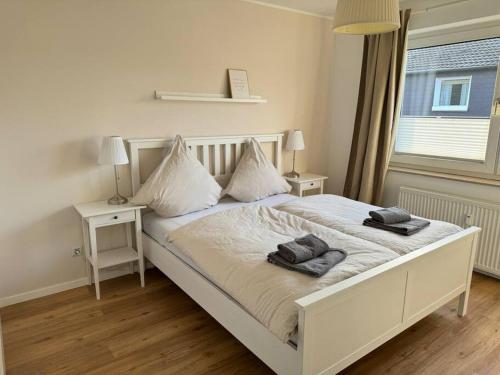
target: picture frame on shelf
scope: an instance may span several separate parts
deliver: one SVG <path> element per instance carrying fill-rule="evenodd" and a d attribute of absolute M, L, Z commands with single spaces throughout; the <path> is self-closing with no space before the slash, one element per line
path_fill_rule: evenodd
<path fill-rule="evenodd" d="M 238 99 L 250 99 L 250 93 L 248 79 L 248 75 L 246 70 L 236 69 L 228 69 L 228 74 L 230 86 L 230 90 L 231 98 Z"/>

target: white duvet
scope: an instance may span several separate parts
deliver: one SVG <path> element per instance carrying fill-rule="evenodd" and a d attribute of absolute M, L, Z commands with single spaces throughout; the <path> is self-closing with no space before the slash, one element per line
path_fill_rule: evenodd
<path fill-rule="evenodd" d="M 396 253 L 377 244 L 354 237 L 269 207 L 257 206 L 247 206 L 213 214 L 199 219 L 185 225 L 170 233 L 169 237 L 171 242 L 184 253 L 217 285 L 238 302 L 253 316 L 269 329 L 275 335 L 286 342 L 297 326 L 298 312 L 294 304 L 295 300 L 398 257 Z M 267 254 L 276 249 L 277 245 L 312 232 L 327 242 L 331 247 L 342 248 L 348 253 L 346 260 L 336 266 L 321 278 L 314 278 L 281 268 L 267 262 Z"/>
<path fill-rule="evenodd" d="M 335 230 L 382 245 L 402 255 L 423 247 L 462 230 L 459 226 L 442 221 L 430 220 L 431 224 L 419 232 L 410 236 L 406 236 L 365 226 L 362 224 L 364 219 L 368 217 L 369 211 L 379 209 L 379 207 L 363 203 L 339 196 L 326 194 L 306 197 L 281 204 L 274 208 L 290 213 Z"/>

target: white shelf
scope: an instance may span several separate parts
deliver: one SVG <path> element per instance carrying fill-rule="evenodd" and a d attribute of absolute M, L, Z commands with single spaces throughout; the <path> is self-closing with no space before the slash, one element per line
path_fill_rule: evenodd
<path fill-rule="evenodd" d="M 139 260 L 138 253 L 133 249 L 129 247 L 116 248 L 118 249 L 100 251 L 98 254 L 98 269 L 110 267 L 135 261 Z M 92 262 L 92 258 L 88 258 L 94 267 L 95 266 Z"/>
<path fill-rule="evenodd" d="M 267 100 L 259 96 L 252 96 L 246 99 L 228 98 L 221 94 L 207 94 L 191 93 L 169 92 L 165 92 L 155 91 L 155 95 L 156 99 L 170 101 L 184 101 L 207 102 L 213 102 L 236 103 L 251 103 L 255 104 L 260 103 L 267 103 Z"/>

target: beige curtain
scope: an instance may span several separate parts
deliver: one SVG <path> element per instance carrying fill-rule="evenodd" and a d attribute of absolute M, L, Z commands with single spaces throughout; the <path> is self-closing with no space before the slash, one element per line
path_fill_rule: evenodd
<path fill-rule="evenodd" d="M 362 69 L 355 124 L 348 168 L 343 196 L 368 203 L 381 205 L 382 197 L 389 159 L 394 140 L 394 123 L 398 116 L 401 84 L 404 75 L 403 66 L 406 50 L 408 23 L 411 11 L 405 10 L 400 12 L 401 20 L 401 28 L 395 32 L 366 36 L 364 42 L 363 65 Z"/>

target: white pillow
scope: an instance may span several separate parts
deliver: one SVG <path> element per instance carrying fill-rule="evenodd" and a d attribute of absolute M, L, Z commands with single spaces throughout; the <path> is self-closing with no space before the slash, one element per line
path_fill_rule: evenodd
<path fill-rule="evenodd" d="M 278 172 L 274 166 L 266 157 L 258 141 L 252 138 L 249 143 L 228 185 L 224 191 L 224 194 L 228 194 L 238 201 L 245 202 L 252 202 L 272 195 L 290 192 L 291 187 Z"/>
<path fill-rule="evenodd" d="M 191 155 L 182 137 L 176 136 L 174 144 L 170 153 L 155 170 L 135 195 L 132 201 L 137 204 L 146 204 L 161 216 L 166 217 L 178 216 L 207 208 L 216 204 L 220 198 L 222 188 L 196 158 Z"/>

